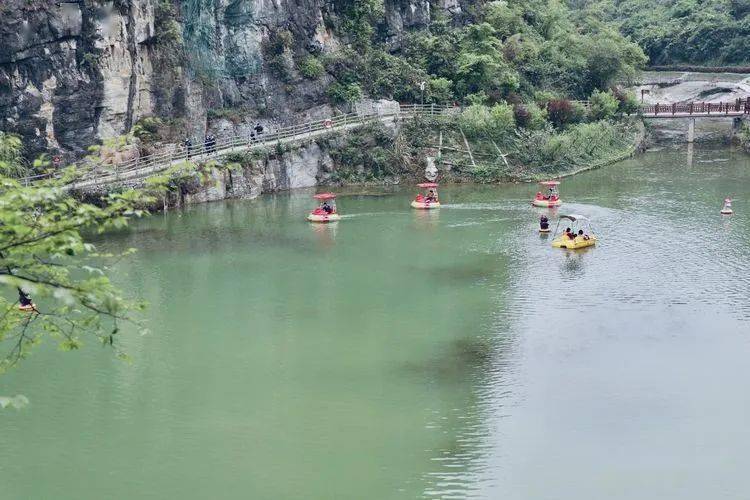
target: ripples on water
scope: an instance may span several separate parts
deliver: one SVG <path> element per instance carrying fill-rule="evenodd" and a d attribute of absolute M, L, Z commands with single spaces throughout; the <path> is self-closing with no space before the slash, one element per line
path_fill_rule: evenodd
<path fill-rule="evenodd" d="M 655 161 L 634 172 L 626 172 L 639 162 L 634 160 L 605 174 L 589 173 L 614 183 L 642 183 L 632 194 L 626 189 L 613 200 L 575 188 L 576 183 L 590 184 L 585 175 L 563 185 L 564 206 L 557 212 L 583 214 L 590 218 L 600 241 L 596 248 L 574 251 L 550 249 L 551 236 L 537 234 L 524 200 L 505 200 L 495 203 L 444 204 L 444 209 L 503 213 L 496 221 L 514 220 L 517 224 L 486 250 L 511 257 L 509 282 L 497 287 L 488 286 L 497 306 L 492 318 L 492 357 L 475 382 L 476 405 L 463 410 L 468 419 L 457 432 L 457 441 L 470 450 L 444 451 L 433 459 L 442 467 L 432 474 L 424 496 L 440 498 L 530 498 L 528 486 L 520 496 L 505 468 L 521 458 L 504 450 L 503 435 L 514 430 L 503 422 L 514 414 L 514 407 L 524 407 L 524 381 L 525 350 L 532 346 L 536 350 L 568 344 L 564 349 L 579 349 L 573 332 L 558 329 L 556 317 L 579 324 L 608 325 L 629 312 L 652 321 L 638 326 L 646 336 L 681 338 L 670 323 L 688 332 L 706 328 L 696 314 L 709 318 L 707 323 L 726 324 L 729 317 L 746 327 L 750 316 L 750 273 L 746 272 L 750 231 L 737 205 L 739 197 L 749 197 L 747 159 L 742 160 L 744 168 L 687 175 L 673 162 L 667 172 L 652 171 Z M 718 212 L 726 190 L 734 189 L 735 216 L 723 218 Z M 727 158 L 698 159 L 698 163 L 720 166 L 727 164 Z M 483 225 L 481 216 L 448 226 Z M 473 252 L 483 251 L 480 245 L 468 243 Z M 727 186 L 717 188 L 710 183 L 718 180 Z M 558 498 L 548 491 L 543 498 Z M 744 181 L 732 179 L 737 173 Z M 626 461 L 639 461 L 634 455 Z M 579 498 L 603 498 L 584 495 Z M 596 330 L 583 335 L 596 335 Z"/>
<path fill-rule="evenodd" d="M 333 225 L 308 225 L 303 217 L 311 205 L 309 195 L 271 196 L 254 201 L 191 208 L 190 215 L 155 216 L 123 240 L 101 244 L 140 247 L 134 263 L 119 276 L 125 287 L 142 291 L 152 305 L 150 321 L 154 335 L 133 341 L 134 366 L 115 364 L 97 351 L 74 368 L 58 356 L 33 356 L 34 369 L 9 374 L 8 389 L 39 388 L 30 395 L 38 422 L 12 417 L 0 422 L 4 442 L 0 474 L 12 474 L 18 498 L 54 497 L 58 481 L 81 498 L 102 498 L 115 487 L 139 497 L 204 498 L 219 491 L 228 498 L 480 498 L 527 499 L 700 498 L 700 474 L 726 475 L 749 464 L 743 458 L 750 443 L 739 422 L 750 410 L 743 391 L 750 354 L 747 256 L 750 245 L 750 171 L 747 158 L 697 150 L 689 166 L 682 151 L 664 150 L 562 182 L 563 208 L 550 212 L 530 207 L 534 185 L 458 186 L 440 190 L 444 205 L 438 212 L 409 211 L 410 193 L 395 191 L 386 196 L 342 196 L 338 204 L 344 220 Z M 588 215 L 600 242 L 596 247 L 581 251 L 553 250 L 550 237 L 536 232 L 541 213 Z M 722 218 L 718 212 L 725 195 L 734 194 L 736 215 Z M 25 472 L 39 468 L 51 476 L 48 486 Z M 48 451 L 50 445 L 65 452 L 65 464 Z"/>

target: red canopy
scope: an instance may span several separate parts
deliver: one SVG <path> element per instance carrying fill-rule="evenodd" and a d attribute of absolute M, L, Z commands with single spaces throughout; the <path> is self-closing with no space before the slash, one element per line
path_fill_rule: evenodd
<path fill-rule="evenodd" d="M 421 183 L 417 185 L 419 186 L 417 187 L 424 188 L 437 188 L 439 184 L 435 183 Z"/>
<path fill-rule="evenodd" d="M 538 183 L 541 185 L 548 186 L 556 186 L 560 185 L 560 181 L 542 181 Z"/>
<path fill-rule="evenodd" d="M 318 194 L 314 195 L 314 198 L 318 200 L 329 200 L 334 199 L 336 198 L 336 194 L 332 193 L 320 193 L 322 194 Z"/>

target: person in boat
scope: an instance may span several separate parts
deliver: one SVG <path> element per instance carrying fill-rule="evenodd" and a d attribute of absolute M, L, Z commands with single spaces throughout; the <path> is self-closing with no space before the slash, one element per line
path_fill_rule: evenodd
<path fill-rule="evenodd" d="M 428 202 L 435 202 L 437 201 L 437 197 L 433 189 L 430 189 L 427 195 L 426 200 Z"/>
<path fill-rule="evenodd" d="M 543 214 L 540 218 L 540 229 L 545 230 L 549 229 L 549 221 L 547 216 Z"/>
<path fill-rule="evenodd" d="M 19 298 L 19 307 L 23 310 L 27 310 L 36 311 L 36 308 L 29 294 L 25 292 L 20 288 L 18 288 Z"/>
<path fill-rule="evenodd" d="M 570 227 L 567 227 L 565 231 L 565 235 L 568 239 L 572 240 L 575 239 L 575 232 L 574 234 Z"/>
<path fill-rule="evenodd" d="M 538 193 L 537 191 L 535 198 L 538 200 L 544 199 L 543 195 L 542 194 L 540 190 Z"/>
<path fill-rule="evenodd" d="M 327 201 L 324 201 L 321 207 L 323 211 L 327 214 L 329 214 L 333 213 L 333 208 L 329 205 Z"/>
<path fill-rule="evenodd" d="M 589 240 L 589 237 L 586 233 L 585 235 L 583 230 L 579 230 L 578 235 L 580 237 L 585 241 L 585 240 Z"/>

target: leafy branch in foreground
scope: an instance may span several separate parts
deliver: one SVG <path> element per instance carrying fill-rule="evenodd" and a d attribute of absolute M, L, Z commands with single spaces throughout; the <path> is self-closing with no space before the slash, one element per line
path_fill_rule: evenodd
<path fill-rule="evenodd" d="M 101 199 L 101 207 L 75 200 L 64 187 L 65 182 L 77 175 L 71 168 L 60 177 L 24 187 L 12 178 L 0 176 L 0 285 L 5 290 L 0 299 L 0 374 L 28 355 L 30 349 L 45 337 L 57 339 L 64 350 L 78 349 L 85 337 L 91 337 L 113 347 L 119 356 L 125 356 L 116 344 L 116 336 L 123 322 L 138 323 L 131 316 L 132 312 L 142 308 L 144 304 L 125 298 L 106 276 L 107 266 L 130 252 L 117 255 L 99 253 L 85 236 L 127 226 L 129 218 L 144 215 L 140 208 L 150 201 L 137 191 L 127 191 L 106 196 Z M 21 291 L 28 293 L 38 302 L 32 310 L 20 310 L 18 296 Z"/>

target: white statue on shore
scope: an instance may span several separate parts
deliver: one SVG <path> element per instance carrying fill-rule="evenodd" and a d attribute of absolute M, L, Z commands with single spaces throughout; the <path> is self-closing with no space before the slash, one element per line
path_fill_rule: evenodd
<path fill-rule="evenodd" d="M 436 180 L 438 175 L 438 170 L 435 164 L 435 158 L 426 155 L 425 160 L 426 164 L 425 171 L 424 175 L 427 180 L 432 182 Z"/>

